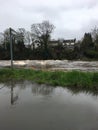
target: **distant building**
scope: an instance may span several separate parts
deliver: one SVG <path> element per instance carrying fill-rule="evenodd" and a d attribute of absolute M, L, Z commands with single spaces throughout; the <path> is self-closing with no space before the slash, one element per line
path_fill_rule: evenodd
<path fill-rule="evenodd" d="M 53 47 L 60 45 L 61 45 L 65 47 L 70 49 L 74 49 L 74 47 L 76 43 L 76 39 L 71 39 L 67 40 L 61 39 L 57 40 L 53 39 L 54 40 L 49 41 L 48 46 Z M 33 50 L 35 48 L 39 47 L 40 45 L 39 41 L 35 40 L 34 40 L 31 45 L 26 45 L 27 49 L 29 47 Z"/>
<path fill-rule="evenodd" d="M 33 40 L 31 44 L 26 44 L 25 47 L 27 48 L 31 48 L 33 50 L 35 48 L 39 47 L 40 45 L 39 41 L 35 40 Z"/>
<path fill-rule="evenodd" d="M 67 48 L 73 49 L 76 42 L 76 39 L 72 39 L 66 40 L 61 39 L 59 40 L 52 40 L 49 42 L 49 46 L 54 46 L 52 47 L 56 46 L 61 45 Z"/>

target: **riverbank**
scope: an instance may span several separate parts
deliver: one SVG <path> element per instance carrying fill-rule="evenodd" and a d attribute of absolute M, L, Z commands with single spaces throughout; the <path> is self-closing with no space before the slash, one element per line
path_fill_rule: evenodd
<path fill-rule="evenodd" d="M 0 69 L 0 83 L 5 82 L 13 80 L 19 81 L 20 80 L 27 80 L 35 82 L 41 84 L 45 84 L 55 86 L 59 86 L 68 87 L 72 89 L 74 89 L 74 88 L 78 90 L 78 89 L 94 91 L 98 92 L 98 72 L 89 72 L 73 71 L 66 72 L 60 71 L 53 71 L 55 72 L 47 71 L 36 70 L 28 69 Z"/>

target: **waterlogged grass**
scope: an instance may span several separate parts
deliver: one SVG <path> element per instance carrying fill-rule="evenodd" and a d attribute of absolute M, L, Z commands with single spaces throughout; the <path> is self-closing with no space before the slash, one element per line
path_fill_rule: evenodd
<path fill-rule="evenodd" d="M 88 72 L 72 71 L 68 72 L 56 71 L 55 72 L 34 70 L 28 69 L 12 69 L 14 70 L 8 69 L 0 69 L 0 82 L 3 82 L 11 80 L 28 80 L 36 82 L 42 84 L 47 84 L 55 86 L 61 86 L 68 87 L 72 89 L 79 90 L 77 89 L 82 90 L 87 90 L 94 91 L 98 92 L 98 72 Z"/>

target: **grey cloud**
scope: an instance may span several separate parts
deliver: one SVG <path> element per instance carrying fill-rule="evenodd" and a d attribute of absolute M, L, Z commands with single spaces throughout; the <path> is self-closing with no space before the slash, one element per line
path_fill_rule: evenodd
<path fill-rule="evenodd" d="M 92 26 L 98 25 L 98 20 L 97 16 L 98 12 L 98 0 L 74 0 L 74 3 L 73 0 L 30 0 L 0 0 L 0 31 L 2 31 L 10 26 L 14 28 L 23 27 L 30 30 L 31 23 L 40 22 L 43 20 L 48 20 L 56 26 L 56 28 L 53 34 L 54 37 L 57 38 L 59 37 L 64 38 L 62 37 L 69 38 L 81 38 L 84 32 L 89 31 L 94 27 Z"/>

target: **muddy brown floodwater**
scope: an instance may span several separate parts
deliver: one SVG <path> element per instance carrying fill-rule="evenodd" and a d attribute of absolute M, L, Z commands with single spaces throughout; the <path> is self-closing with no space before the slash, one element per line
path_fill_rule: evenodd
<path fill-rule="evenodd" d="M 74 70 L 89 71 L 98 71 L 98 61 L 94 61 L 90 62 L 86 61 L 75 61 L 59 60 L 23 60 L 19 61 L 14 61 L 13 64 L 14 62 L 14 67 L 22 67 L 35 69 L 39 69 L 54 70 L 65 70 L 63 71 Z M 10 67 L 10 61 L 0 61 L 0 67 Z"/>

